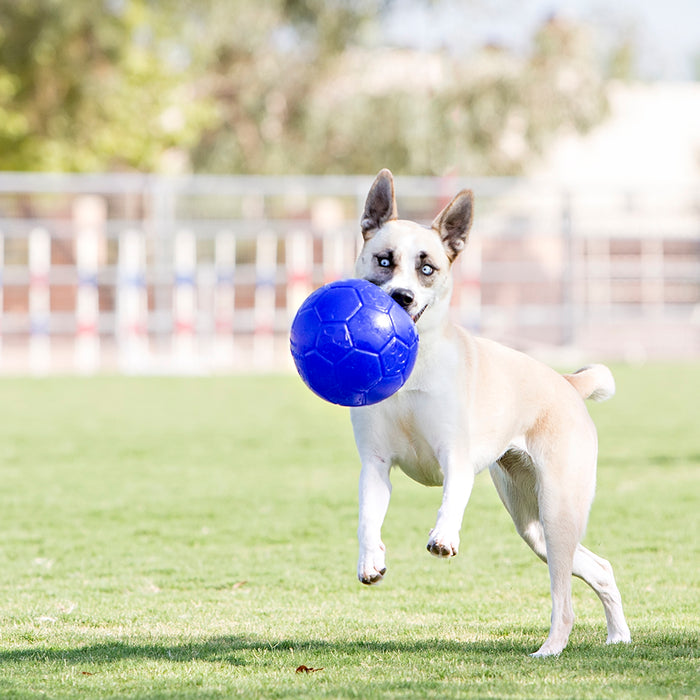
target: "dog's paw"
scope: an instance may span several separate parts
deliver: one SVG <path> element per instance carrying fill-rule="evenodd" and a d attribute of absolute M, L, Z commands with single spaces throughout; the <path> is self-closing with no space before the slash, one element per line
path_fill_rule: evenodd
<path fill-rule="evenodd" d="M 434 529 L 430 533 L 430 537 L 426 548 L 432 555 L 442 558 L 449 558 L 457 555 L 459 546 L 459 536 L 456 534 L 451 537 Z"/>
<path fill-rule="evenodd" d="M 629 629 L 624 623 L 624 629 L 609 632 L 607 637 L 606 644 L 624 644 L 631 643 L 631 635 Z"/>
<path fill-rule="evenodd" d="M 385 546 L 381 543 L 380 546 L 372 550 L 365 550 L 361 551 L 358 565 L 358 578 L 360 582 L 366 585 L 372 585 L 381 581 L 386 573 L 385 556 Z"/>
<path fill-rule="evenodd" d="M 384 567 L 380 570 L 372 569 L 374 570 L 368 571 L 358 572 L 358 578 L 360 582 L 366 585 L 373 585 L 380 582 L 383 578 L 386 571 L 386 567 Z"/>

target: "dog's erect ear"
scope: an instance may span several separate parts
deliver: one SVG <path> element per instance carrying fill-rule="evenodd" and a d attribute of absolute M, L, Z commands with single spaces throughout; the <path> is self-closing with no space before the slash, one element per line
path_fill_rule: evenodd
<path fill-rule="evenodd" d="M 395 196 L 393 177 L 389 169 L 383 169 L 379 173 L 371 187 L 366 200 L 364 212 L 361 221 L 362 235 L 366 241 L 387 221 L 398 219 L 398 215 Z"/>
<path fill-rule="evenodd" d="M 436 230 L 440 236 L 450 261 L 453 262 L 466 245 L 472 223 L 473 207 L 473 194 L 471 190 L 462 190 L 437 216 L 432 224 L 432 228 Z"/>

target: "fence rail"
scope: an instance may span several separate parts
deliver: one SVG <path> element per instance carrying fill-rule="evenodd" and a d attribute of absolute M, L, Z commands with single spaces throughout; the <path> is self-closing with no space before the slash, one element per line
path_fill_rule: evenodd
<path fill-rule="evenodd" d="M 138 175 L 56 175 L 0 173 L 0 373 L 23 373 L 123 371 L 168 373 L 263 370 L 288 368 L 287 331 L 296 308 L 314 287 L 351 274 L 359 243 L 358 222 L 371 177 L 165 177 Z M 469 246 L 457 265 L 453 312 L 456 320 L 474 331 L 535 353 L 555 356 L 573 352 L 590 358 L 694 357 L 700 350 L 700 188 L 684 185 L 622 191 L 603 187 L 572 191 L 517 179 L 396 178 L 400 216 L 427 223 L 462 186 L 474 189 L 477 203 L 475 224 Z"/>

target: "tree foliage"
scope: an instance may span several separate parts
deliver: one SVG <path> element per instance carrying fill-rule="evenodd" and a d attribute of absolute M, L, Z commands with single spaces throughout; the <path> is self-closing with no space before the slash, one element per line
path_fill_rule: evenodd
<path fill-rule="evenodd" d="M 191 148 L 214 116 L 212 106 L 194 100 L 192 75 L 179 64 L 177 52 L 167 53 L 158 10 L 145 0 L 0 0 L 0 167 L 4 169 L 77 171 L 134 168 L 149 170 L 157 168 L 168 148 Z"/>
<path fill-rule="evenodd" d="M 561 130 L 587 131 L 606 115 L 605 83 L 596 69 L 586 32 L 580 27 L 553 20 L 543 25 L 535 36 L 530 54 L 522 58 L 500 48 L 487 46 L 467 59 L 446 53 L 422 54 L 412 51 L 356 49 L 348 50 L 310 84 L 301 101 L 293 102 L 298 93 L 292 88 L 284 104 L 296 104 L 295 119 L 290 119 L 278 130 L 286 135 L 295 134 L 298 143 L 293 160 L 285 165 L 321 172 L 372 172 L 388 163 L 399 172 L 415 174 L 478 173 L 487 175 L 520 174 Z M 276 143 L 270 138 L 267 143 L 271 155 Z"/>
<path fill-rule="evenodd" d="M 470 56 L 380 48 L 378 29 L 392 3 L 388 0 L 17 0 L 0 0 L 0 168 L 20 170 L 156 170 L 181 169 L 225 173 L 298 173 L 371 172 L 386 165 L 401 173 L 429 174 L 449 171 L 488 174 L 517 174 L 562 129 L 587 130 L 605 114 L 605 91 L 583 28 L 552 20 L 540 28 L 526 57 L 488 46 Z M 433 65 L 433 72 L 421 70 L 421 64 Z"/>

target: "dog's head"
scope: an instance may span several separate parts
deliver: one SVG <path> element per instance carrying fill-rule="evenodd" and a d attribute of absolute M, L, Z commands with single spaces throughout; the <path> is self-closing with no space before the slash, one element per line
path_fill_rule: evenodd
<path fill-rule="evenodd" d="M 429 228 L 411 221 L 398 219 L 393 177 L 390 171 L 385 169 L 379 173 L 369 191 L 361 223 L 364 244 L 357 261 L 355 271 L 356 276 L 371 281 L 386 292 L 409 313 L 420 330 L 440 326 L 447 314 L 452 288 L 451 265 L 466 245 L 472 220 L 473 196 L 471 191 L 463 190 L 439 213 Z"/>

